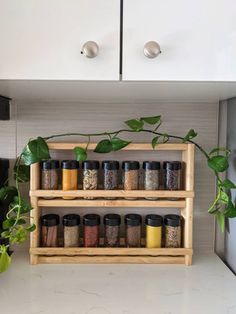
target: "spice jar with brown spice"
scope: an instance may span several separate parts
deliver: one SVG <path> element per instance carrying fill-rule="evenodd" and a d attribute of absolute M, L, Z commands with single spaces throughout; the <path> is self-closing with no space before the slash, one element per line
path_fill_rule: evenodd
<path fill-rule="evenodd" d="M 60 164 L 58 160 L 43 160 L 41 163 L 41 189 L 44 190 L 58 190 L 59 188 L 59 186 Z"/>
<path fill-rule="evenodd" d="M 106 247 L 118 247 L 120 244 L 120 229 L 121 219 L 120 215 L 116 214 L 107 214 L 104 216 L 105 234 L 105 239 L 104 243 Z"/>
<path fill-rule="evenodd" d="M 104 190 L 114 190 L 118 189 L 119 185 L 119 162 L 117 161 L 108 160 L 102 162 L 103 176 L 103 180 Z M 113 197 L 107 197 L 107 199 L 116 199 Z"/>
<path fill-rule="evenodd" d="M 160 162 L 156 161 L 145 161 L 143 162 L 144 176 L 144 189 L 147 190 L 158 190 L 160 187 Z M 152 197 L 146 197 L 146 199 L 154 200 L 158 198 Z"/>
<path fill-rule="evenodd" d="M 58 227 L 60 220 L 60 219 L 59 215 L 53 214 L 48 214 L 41 217 L 41 243 L 42 247 L 57 247 L 58 245 Z"/>
<path fill-rule="evenodd" d="M 126 238 L 126 246 L 129 247 L 141 247 L 141 231 L 142 217 L 138 214 L 127 214 L 126 216 L 125 214 Z"/>
<path fill-rule="evenodd" d="M 181 223 L 182 219 L 181 216 L 173 214 L 169 214 L 164 216 L 165 234 L 165 247 L 168 248 L 177 248 L 181 247 Z"/>
<path fill-rule="evenodd" d="M 140 165 L 138 161 L 123 161 L 122 165 L 123 173 L 123 186 L 124 190 L 138 190 L 139 188 L 139 171 Z M 131 197 L 130 197 L 126 197 L 126 199 L 136 199 Z"/>
<path fill-rule="evenodd" d="M 63 221 L 62 221 L 64 228 L 64 247 L 78 247 L 79 245 L 79 232 L 80 216 L 76 214 L 68 214 L 63 216 Z"/>
<path fill-rule="evenodd" d="M 83 233 L 84 247 L 98 247 L 99 245 L 99 238 L 100 220 L 100 216 L 96 214 L 86 214 L 83 218 L 84 231 Z"/>
<path fill-rule="evenodd" d="M 98 175 L 99 165 L 99 161 L 93 160 L 87 160 L 82 163 L 83 173 L 83 190 L 96 190 L 98 187 Z M 83 197 L 86 199 L 95 199 L 92 197 Z"/>

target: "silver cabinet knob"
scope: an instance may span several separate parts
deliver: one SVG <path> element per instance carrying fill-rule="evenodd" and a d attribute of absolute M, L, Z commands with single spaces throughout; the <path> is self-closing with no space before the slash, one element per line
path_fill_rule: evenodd
<path fill-rule="evenodd" d="M 151 41 L 147 42 L 144 46 L 144 50 L 143 51 L 145 56 L 149 58 L 154 58 L 158 56 L 161 52 L 161 50 L 160 46 L 157 42 L 153 41 Z"/>
<path fill-rule="evenodd" d="M 86 56 L 88 58 L 94 58 L 98 55 L 99 51 L 99 48 L 96 42 L 93 41 L 89 41 L 85 43 L 82 48 L 81 53 L 82 54 Z"/>

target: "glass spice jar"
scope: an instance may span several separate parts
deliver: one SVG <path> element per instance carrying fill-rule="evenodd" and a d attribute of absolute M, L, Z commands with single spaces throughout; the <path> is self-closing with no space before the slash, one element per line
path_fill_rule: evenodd
<path fill-rule="evenodd" d="M 98 187 L 98 175 L 99 165 L 99 161 L 93 160 L 87 160 L 82 163 L 83 173 L 83 190 L 96 190 Z M 95 199 L 92 197 L 84 197 L 84 199 Z"/>
<path fill-rule="evenodd" d="M 62 161 L 62 190 L 77 190 L 78 188 L 78 173 L 79 163 L 75 160 L 66 160 Z M 66 196 L 62 198 L 65 199 L 75 199 L 72 197 L 68 197 Z"/>
<path fill-rule="evenodd" d="M 159 248 L 161 247 L 162 239 L 162 230 L 163 220 L 162 216 L 154 214 L 150 214 L 145 217 L 146 230 L 146 247 L 149 248 Z"/>
<path fill-rule="evenodd" d="M 41 243 L 42 247 L 57 247 L 58 245 L 58 227 L 60 220 L 60 219 L 59 215 L 53 214 L 48 214 L 41 217 Z"/>
<path fill-rule="evenodd" d="M 158 190 L 160 187 L 160 162 L 154 161 L 145 161 L 143 162 L 144 176 L 144 190 Z M 158 198 L 152 197 L 146 197 L 146 199 L 152 200 L 156 200 Z"/>
<path fill-rule="evenodd" d="M 100 220 L 100 216 L 96 214 L 88 214 L 83 217 L 84 232 L 83 235 L 84 233 L 83 239 L 84 237 L 84 247 L 98 247 L 99 245 L 99 232 Z"/>
<path fill-rule="evenodd" d="M 164 216 L 165 234 L 165 247 L 168 248 L 177 248 L 181 247 L 181 216 L 173 214 L 169 214 Z"/>
<path fill-rule="evenodd" d="M 125 216 L 126 236 L 126 246 L 129 247 L 141 247 L 141 229 L 142 217 L 138 214 L 128 214 L 126 215 Z"/>
<path fill-rule="evenodd" d="M 105 238 L 104 243 L 106 247 L 118 247 L 120 244 L 120 232 L 121 216 L 117 214 L 107 214 L 104 216 L 105 234 Z"/>
<path fill-rule="evenodd" d="M 104 161 L 102 162 L 103 176 L 103 180 L 104 190 L 114 190 L 118 189 L 119 185 L 119 162 L 117 161 L 107 160 L 109 161 Z M 116 199 L 113 197 L 107 197 L 107 199 Z"/>
<path fill-rule="evenodd" d="M 41 189 L 44 190 L 58 190 L 59 188 L 59 178 L 60 170 L 59 172 L 60 164 L 58 160 L 43 160 L 41 164 Z"/>
<path fill-rule="evenodd" d="M 138 161 L 123 161 L 122 165 L 123 173 L 123 186 L 124 190 L 138 190 L 139 188 L 139 170 L 140 166 Z M 128 197 L 125 199 L 135 199 L 137 198 Z"/>
<path fill-rule="evenodd" d="M 64 228 L 64 247 L 78 247 L 79 245 L 79 232 L 80 216 L 76 214 L 68 214 L 63 216 L 63 221 L 62 221 Z"/>
<path fill-rule="evenodd" d="M 167 190 L 180 190 L 181 188 L 181 175 L 182 175 L 181 171 L 182 167 L 182 163 L 179 161 L 166 161 L 163 163 L 164 175 L 164 189 Z M 178 198 L 169 198 L 169 200 L 175 200 Z"/>

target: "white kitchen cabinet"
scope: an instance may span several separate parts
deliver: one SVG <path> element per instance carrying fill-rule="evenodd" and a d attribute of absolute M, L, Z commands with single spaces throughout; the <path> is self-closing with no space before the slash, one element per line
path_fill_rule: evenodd
<path fill-rule="evenodd" d="M 26 79 L 81 80 L 119 80 L 120 31 L 120 0 L 20 0 L 0 0 L 0 79 Z M 82 45 L 88 41 L 93 41 L 97 43 L 99 47 L 99 52 L 96 58 L 88 58 L 81 54 Z"/>
<path fill-rule="evenodd" d="M 179 81 L 236 81 L 236 21 L 235 17 L 236 9 L 236 0 L 199 0 L 195 1 L 185 0 L 124 0 L 123 15 L 123 80 L 136 80 Z M 143 52 L 144 44 L 150 41 L 156 41 L 160 45 L 162 53 L 155 58 L 151 59 L 147 58 Z"/>

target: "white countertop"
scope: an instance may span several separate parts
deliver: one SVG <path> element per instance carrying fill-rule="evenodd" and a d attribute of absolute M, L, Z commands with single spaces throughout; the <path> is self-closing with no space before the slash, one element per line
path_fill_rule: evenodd
<path fill-rule="evenodd" d="M 183 265 L 42 265 L 30 266 L 28 262 L 28 254 L 23 252 L 15 254 L 12 267 L 8 272 L 0 275 L 0 312 L 6 314 L 110 314 L 232 314 L 236 313 L 236 283 L 235 276 L 221 261 L 215 254 L 194 256 L 194 264 L 190 268 Z"/>

